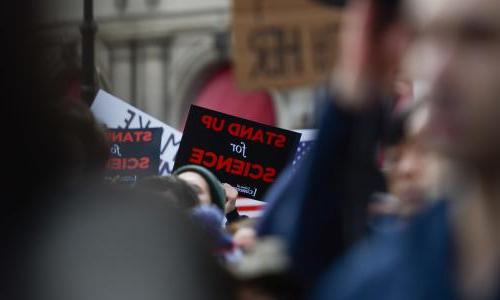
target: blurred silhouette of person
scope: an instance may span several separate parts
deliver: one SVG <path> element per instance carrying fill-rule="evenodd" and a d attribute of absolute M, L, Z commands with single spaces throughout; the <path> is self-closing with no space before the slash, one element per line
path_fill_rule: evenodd
<path fill-rule="evenodd" d="M 194 189 L 184 181 L 174 176 L 151 176 L 139 180 L 134 186 L 135 189 L 152 192 L 165 197 L 166 200 L 173 200 L 176 202 L 170 202 L 171 205 L 185 211 L 189 211 L 198 205 L 199 205 L 199 199 Z"/>
<path fill-rule="evenodd" d="M 428 208 L 445 195 L 448 190 L 448 178 L 452 170 L 449 162 L 441 155 L 424 143 L 428 132 L 429 103 L 421 101 L 419 102 L 412 102 L 405 105 L 394 119 L 389 132 L 382 141 L 383 155 L 383 169 L 387 179 L 388 193 L 384 194 L 376 194 L 373 201 L 369 204 L 371 229 L 379 230 L 399 230 L 405 227 L 412 218 Z"/>
<path fill-rule="evenodd" d="M 27 286 L 31 299 L 51 300 L 64 299 L 107 299 L 232 299 L 234 295 L 232 291 L 232 279 L 216 262 L 210 253 L 207 239 L 192 226 L 186 216 L 168 204 L 179 200 L 165 201 L 164 197 L 176 197 L 172 195 L 166 196 L 98 188 L 81 190 L 81 194 L 63 195 L 45 203 L 46 207 L 35 218 L 32 230 L 27 237 L 29 242 L 24 252 L 24 256 Z"/>
<path fill-rule="evenodd" d="M 56 96 L 59 83 L 48 81 L 45 68 L 41 67 L 40 58 L 44 56 L 45 42 L 36 33 L 37 26 L 32 23 L 35 18 L 37 1 L 19 1 L 2 2 L 0 11 L 2 28 L 0 32 L 2 65 L 1 95 L 8 124 L 4 126 L 7 155 L 2 170 L 7 175 L 3 187 L 0 234 L 0 249 L 1 299 L 66 299 L 228 299 L 232 298 L 232 280 L 213 260 L 201 235 L 179 214 L 158 197 L 100 187 L 98 181 L 108 153 L 103 136 L 86 108 L 64 106 L 64 101 Z"/>
<path fill-rule="evenodd" d="M 306 291 L 324 271 L 367 233 L 368 229 L 367 205 L 374 192 L 386 192 L 385 180 L 376 162 L 379 141 L 382 137 L 387 111 L 392 109 L 391 99 L 395 80 L 399 71 L 400 59 L 406 38 L 406 34 L 398 15 L 399 1 L 387 0 L 351 0 L 345 5 L 340 33 L 339 55 L 329 90 L 329 99 L 321 109 L 323 113 L 316 142 L 308 157 L 304 158 L 294 174 L 284 171 L 286 175 L 279 179 L 267 196 L 268 206 L 258 227 L 259 236 L 276 236 L 282 238 L 285 244 L 286 253 L 290 258 L 290 276 Z M 320 1 L 339 6 L 339 1 Z"/>
<path fill-rule="evenodd" d="M 203 230 L 210 245 L 212 252 L 219 260 L 223 264 L 228 264 L 237 262 L 241 257 L 241 252 L 239 248 L 235 246 L 231 237 L 224 227 L 224 215 L 220 209 L 210 205 L 202 204 L 194 208 L 191 213 L 191 218 L 196 225 Z"/>
<path fill-rule="evenodd" d="M 97 178 L 104 178 L 104 168 L 108 158 L 109 152 L 109 146 L 106 140 L 104 128 L 98 124 L 88 107 L 81 103 L 70 102 L 62 103 L 54 108 L 51 121 L 58 124 L 53 124 L 55 128 L 50 132 L 54 144 L 52 156 L 57 158 L 60 162 L 59 178 L 54 179 L 57 182 L 62 183 L 66 182 L 71 183 L 71 180 L 85 179 L 90 177 Z"/>
<path fill-rule="evenodd" d="M 500 1 L 492 0 L 471 1 L 429 0 L 409 0 L 406 9 L 408 25 L 414 33 L 405 62 L 416 78 L 426 81 L 429 86 L 430 113 L 428 144 L 452 160 L 459 170 L 454 187 L 448 201 L 440 203 L 413 223 L 404 233 L 370 239 L 359 246 L 340 264 L 326 275 L 317 288 L 314 299 L 500 299 L 500 238 L 498 234 L 500 209 L 499 177 L 500 145 L 498 138 L 497 120 L 500 115 L 500 23 Z"/>

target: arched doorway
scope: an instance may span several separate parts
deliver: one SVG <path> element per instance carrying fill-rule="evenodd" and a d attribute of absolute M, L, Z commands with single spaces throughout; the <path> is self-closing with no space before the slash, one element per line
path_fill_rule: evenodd
<path fill-rule="evenodd" d="M 228 114 L 233 115 L 268 125 L 275 126 L 277 122 L 275 107 L 271 96 L 265 91 L 241 91 L 237 86 L 234 74 L 230 65 L 226 65 L 221 67 L 211 75 L 203 86 L 195 99 L 194 104 Z"/>

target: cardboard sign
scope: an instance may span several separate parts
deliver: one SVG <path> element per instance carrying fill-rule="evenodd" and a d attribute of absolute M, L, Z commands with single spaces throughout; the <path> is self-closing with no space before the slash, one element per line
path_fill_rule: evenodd
<path fill-rule="evenodd" d="M 97 119 L 109 128 L 118 129 L 135 129 L 162 128 L 163 132 L 161 140 L 161 148 L 159 170 L 159 174 L 163 176 L 168 175 L 173 171 L 174 161 L 180 142 L 182 136 L 181 132 L 169 126 L 118 98 L 104 91 L 100 90 L 97 95 L 91 107 L 92 112 Z"/>
<path fill-rule="evenodd" d="M 160 162 L 160 147 L 163 128 L 151 128 L 149 129 L 130 130 L 109 129 L 106 134 L 107 140 L 110 146 L 110 157 L 107 162 L 106 167 L 106 181 L 116 183 L 134 183 L 140 178 L 157 175 Z"/>
<path fill-rule="evenodd" d="M 340 11 L 325 7 L 308 0 L 233 0 L 234 57 L 236 68 L 236 74 L 238 85 L 243 89 L 277 89 L 318 84 L 325 81 L 333 68 L 336 55 L 338 34 L 340 22 Z"/>
<path fill-rule="evenodd" d="M 241 196 L 256 199 L 261 199 L 269 187 L 275 180 L 293 157 L 300 139 L 300 134 L 295 132 L 281 129 L 221 113 L 192 105 L 190 111 L 175 164 L 175 169 L 188 164 L 201 165 L 212 171 L 218 177 L 221 182 L 227 182 L 236 188 Z"/>

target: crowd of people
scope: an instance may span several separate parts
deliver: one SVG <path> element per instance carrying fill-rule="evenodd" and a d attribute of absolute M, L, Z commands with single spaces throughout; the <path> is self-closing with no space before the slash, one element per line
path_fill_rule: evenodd
<path fill-rule="evenodd" d="M 189 165 L 177 169 L 171 176 L 142 178 L 129 188 L 102 183 L 108 149 L 103 130 L 85 105 L 65 100 L 54 83 L 44 76 L 47 67 L 40 63 L 42 41 L 32 33 L 31 13 L 36 11 L 27 0 L 2 5 L 3 42 L 2 96 L 7 109 L 2 147 L 8 149 L 3 170 L 6 175 L 2 208 L 1 245 L 2 299 L 82 300 L 173 299 L 337 299 L 500 300 L 500 201 L 500 143 L 497 126 L 500 115 L 500 0 L 315 0 L 325 5 L 344 9 L 344 18 L 339 39 L 339 53 L 319 123 L 319 133 L 313 148 L 293 171 L 285 170 L 265 197 L 266 207 L 262 217 L 252 220 L 237 211 L 238 191 L 201 166 Z"/>

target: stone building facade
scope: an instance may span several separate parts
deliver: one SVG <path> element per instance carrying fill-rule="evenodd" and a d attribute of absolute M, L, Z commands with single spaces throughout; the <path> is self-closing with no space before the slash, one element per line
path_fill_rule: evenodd
<path fill-rule="evenodd" d="M 230 0 L 94 0 L 95 17 L 98 25 L 96 61 L 100 81 L 103 88 L 170 125 L 182 129 L 184 117 L 190 104 L 194 102 L 200 90 L 215 71 L 231 62 Z M 79 27 L 83 12 L 83 0 L 45 0 L 39 10 L 40 29 L 49 36 L 53 48 L 51 60 L 54 72 L 59 72 L 71 64 L 78 65 L 80 41 Z M 315 92 L 311 87 L 281 91 L 269 91 L 276 116 L 276 125 L 287 129 L 311 128 L 314 120 Z"/>

